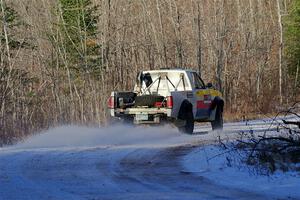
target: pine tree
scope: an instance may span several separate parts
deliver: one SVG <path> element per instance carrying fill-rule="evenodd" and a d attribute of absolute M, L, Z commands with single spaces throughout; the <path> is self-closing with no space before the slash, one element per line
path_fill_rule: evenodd
<path fill-rule="evenodd" d="M 15 33 L 17 29 L 23 29 L 26 25 L 22 21 L 19 15 L 13 8 L 8 5 L 2 0 L 0 2 L 0 26 L 1 28 L 0 35 L 0 91 L 1 95 L 0 102 L 4 100 L 9 92 L 14 87 L 13 85 L 14 79 L 18 80 L 20 74 L 25 74 L 24 70 L 14 65 L 13 59 L 16 59 L 18 49 L 31 48 L 31 45 L 29 45 L 28 38 L 24 38 Z"/>
<path fill-rule="evenodd" d="M 100 45 L 98 45 L 96 40 L 97 32 L 97 24 L 98 20 L 97 11 L 97 7 L 92 5 L 91 0 L 59 0 L 60 17 L 61 23 L 59 27 L 63 33 L 63 41 L 70 61 L 75 69 L 80 72 L 91 73 L 98 73 L 100 68 L 101 59 L 99 49 L 100 51 Z"/>
<path fill-rule="evenodd" d="M 286 17 L 285 22 L 286 29 L 285 34 L 286 41 L 285 42 L 285 54 L 287 61 L 289 72 L 294 78 L 295 76 L 295 86 L 298 87 L 300 86 L 300 82 L 299 78 L 300 74 L 300 25 L 300 1 L 296 0 L 298 1 L 293 1 L 290 8 L 290 14 Z"/>
<path fill-rule="evenodd" d="M 18 59 L 18 52 L 25 48 L 33 48 L 29 43 L 29 39 L 17 33 L 17 30 L 26 32 L 26 24 L 21 19 L 18 13 L 9 5 L 2 0 L 0 0 L 0 127 L 3 128 L 0 132 L 0 143 L 8 144 L 13 142 L 18 133 L 12 132 L 14 129 L 13 125 L 22 121 L 23 120 L 27 120 L 25 115 L 17 115 L 16 113 L 20 112 L 25 104 L 30 104 L 31 98 L 27 98 L 31 91 L 32 86 L 34 82 L 34 78 L 29 75 L 27 70 L 21 66 L 16 64 L 16 60 Z M 22 99 L 22 102 L 17 100 Z M 21 126 L 20 129 L 25 128 Z"/>

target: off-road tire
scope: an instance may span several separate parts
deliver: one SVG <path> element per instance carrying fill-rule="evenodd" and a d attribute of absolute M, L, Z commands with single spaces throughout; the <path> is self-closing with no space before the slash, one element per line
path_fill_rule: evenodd
<path fill-rule="evenodd" d="M 179 117 L 178 118 L 185 121 L 185 125 L 183 126 L 178 127 L 179 131 L 183 133 L 189 134 L 193 134 L 194 128 L 194 118 L 193 114 L 192 105 L 190 103 L 184 102 L 180 109 L 179 113 Z"/>
<path fill-rule="evenodd" d="M 216 113 L 215 120 L 211 122 L 212 130 L 223 130 L 223 113 L 219 106 L 217 106 L 216 111 Z"/>
<path fill-rule="evenodd" d="M 144 95 L 140 96 L 137 96 L 135 99 L 135 107 L 143 106 L 152 107 L 153 107 L 156 102 L 161 102 L 163 101 L 165 97 L 157 95 Z"/>

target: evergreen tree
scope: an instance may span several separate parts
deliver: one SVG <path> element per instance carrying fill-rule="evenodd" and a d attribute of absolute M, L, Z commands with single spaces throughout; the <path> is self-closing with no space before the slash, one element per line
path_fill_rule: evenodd
<path fill-rule="evenodd" d="M 0 1 L 0 25 L 1 29 L 0 34 L 0 69 L 1 67 L 0 74 L 0 93 L 2 93 L 4 99 L 6 94 L 9 90 L 9 86 L 12 87 L 12 84 L 8 83 L 13 81 L 13 79 L 18 79 L 19 74 L 24 74 L 24 69 L 17 67 L 13 66 L 12 58 L 16 59 L 17 51 L 22 48 L 32 48 L 28 41 L 30 39 L 22 37 L 16 33 L 16 30 L 25 28 L 26 24 L 22 22 L 21 18 L 17 12 L 3 1 Z M 1 104 L 1 98 L 0 101 Z"/>
<path fill-rule="evenodd" d="M 292 2 L 290 9 L 290 14 L 286 17 L 285 22 L 286 29 L 285 34 L 285 47 L 286 45 L 285 51 L 285 55 L 287 60 L 289 71 L 289 72 L 292 76 L 296 78 L 296 84 L 299 88 L 300 82 L 299 78 L 300 74 L 300 22 L 300 1 L 296 0 Z"/>
<path fill-rule="evenodd" d="M 11 125 L 27 120 L 25 115 L 21 115 L 15 114 L 23 111 L 24 105 L 28 105 L 29 109 L 32 102 L 32 94 L 33 96 L 32 87 L 36 79 L 28 73 L 27 69 L 17 64 L 16 60 L 20 59 L 19 58 L 17 53 L 26 48 L 32 48 L 28 38 L 24 37 L 20 32 L 25 32 L 26 25 L 18 13 L 14 10 L 12 6 L 6 3 L 2 0 L 0 0 L 0 112 L 0 127 L 3 128 L 0 132 L 0 147 L 2 142 L 5 144 L 13 143 L 16 138 L 17 132 L 11 131 L 16 129 Z M 22 126 L 17 127 L 21 129 L 25 128 L 21 122 Z M 22 102 L 17 100 L 22 99 Z"/>
<path fill-rule="evenodd" d="M 7 42 L 8 47 L 12 49 L 16 48 L 23 47 L 25 43 L 21 43 L 17 37 L 14 33 L 14 28 L 16 28 L 22 25 L 20 18 L 16 11 L 5 3 L 1 1 L 0 2 L 0 19 L 1 32 L 0 30 L 1 49 L 5 49 L 6 44 Z M 2 53 L 1 56 L 4 56 Z M 8 56 L 7 53 L 5 56 Z M 8 49 L 4 50 L 7 51 L 7 50 Z"/>
<path fill-rule="evenodd" d="M 60 26 L 61 32 L 64 32 L 63 40 L 65 47 L 67 53 L 71 63 L 76 70 L 80 72 L 91 73 L 98 73 L 101 59 L 100 54 L 100 45 L 96 43 L 98 17 L 96 13 L 97 11 L 97 7 L 92 5 L 91 0 L 59 0 L 59 5 L 61 22 Z"/>

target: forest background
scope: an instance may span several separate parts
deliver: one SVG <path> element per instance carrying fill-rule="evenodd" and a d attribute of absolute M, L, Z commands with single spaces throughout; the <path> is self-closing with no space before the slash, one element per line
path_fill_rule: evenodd
<path fill-rule="evenodd" d="M 198 70 L 206 82 L 212 82 L 223 94 L 226 104 L 225 115 L 227 119 L 237 119 L 277 112 L 299 99 L 300 76 L 300 0 L 294 0 L 50 0 L 0 0 L 0 145 L 10 144 L 39 130 L 63 124 L 100 125 L 105 123 L 107 115 L 106 101 L 112 90 L 132 90 L 137 72 L 147 69 L 158 69 L 162 67 L 180 67 Z"/>

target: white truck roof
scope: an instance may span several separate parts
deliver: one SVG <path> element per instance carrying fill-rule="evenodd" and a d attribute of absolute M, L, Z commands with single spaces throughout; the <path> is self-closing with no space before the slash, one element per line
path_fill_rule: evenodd
<path fill-rule="evenodd" d="M 153 82 L 152 86 L 148 89 L 148 92 L 152 93 L 153 92 L 158 92 L 159 95 L 165 96 L 171 92 L 174 91 L 181 91 L 192 90 L 192 87 L 190 81 L 189 72 L 197 72 L 193 70 L 181 69 L 160 69 L 158 70 L 149 70 L 143 71 L 143 74 L 149 73 L 153 81 Z M 157 80 L 162 76 L 160 75 L 165 73 L 167 75 L 167 79 L 163 79 L 166 77 L 161 77 L 164 78 L 160 81 Z M 144 82 L 142 86 L 143 90 L 147 88 Z M 184 79 L 183 81 L 182 79 L 182 74 Z"/>
<path fill-rule="evenodd" d="M 142 72 L 145 73 L 157 73 L 172 72 L 178 72 L 176 73 L 180 72 L 178 73 L 187 72 L 197 72 L 194 70 L 189 69 L 177 68 L 171 68 L 169 69 L 165 68 L 161 68 L 163 69 L 151 70 L 146 70 Z"/>

